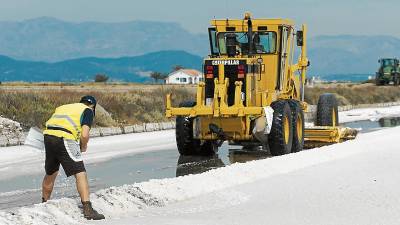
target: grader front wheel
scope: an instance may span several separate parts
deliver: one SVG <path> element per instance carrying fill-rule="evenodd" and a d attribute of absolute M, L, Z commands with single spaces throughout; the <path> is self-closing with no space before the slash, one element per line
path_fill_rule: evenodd
<path fill-rule="evenodd" d="M 193 136 L 193 118 L 192 118 L 185 116 L 177 116 L 176 119 L 176 141 L 178 150 L 181 156 L 182 155 L 199 155 L 201 150 L 200 145 L 200 140 L 194 139 Z M 178 106 L 183 107 L 191 107 L 195 105 L 195 102 L 189 102 L 183 102 Z"/>
<path fill-rule="evenodd" d="M 189 156 L 209 156 L 214 154 L 218 151 L 218 147 L 215 141 L 202 141 L 198 139 L 193 138 L 193 120 L 195 119 L 187 116 L 176 116 L 176 141 L 178 150 L 180 155 Z M 184 102 L 179 105 L 181 107 L 192 107 L 196 105 L 196 102 L 187 101 L 189 102 Z"/>

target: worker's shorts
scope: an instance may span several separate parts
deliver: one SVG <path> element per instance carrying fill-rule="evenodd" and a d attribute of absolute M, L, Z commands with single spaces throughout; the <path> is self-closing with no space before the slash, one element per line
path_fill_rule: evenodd
<path fill-rule="evenodd" d="M 76 174 L 82 172 L 86 172 L 85 167 L 81 155 L 79 143 L 73 140 L 66 139 L 50 135 L 45 135 L 44 138 L 46 156 L 45 163 L 45 170 L 47 175 L 50 175 L 59 170 L 60 163 L 61 164 L 67 176 L 68 177 Z"/>

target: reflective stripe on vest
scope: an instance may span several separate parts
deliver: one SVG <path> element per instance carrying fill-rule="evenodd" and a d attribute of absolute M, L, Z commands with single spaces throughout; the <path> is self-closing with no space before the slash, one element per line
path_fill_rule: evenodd
<path fill-rule="evenodd" d="M 62 119 L 66 119 L 73 127 L 78 134 L 79 132 L 79 128 L 78 126 L 73 120 L 70 116 L 66 115 L 53 115 L 53 118 Z M 50 126 L 63 128 L 65 127 L 58 126 L 55 124 L 48 124 L 45 126 L 49 127 Z M 83 111 L 82 112 L 83 114 Z"/>
<path fill-rule="evenodd" d="M 90 108 L 82 103 L 76 103 L 74 104 L 70 104 L 61 106 L 57 108 L 52 116 L 46 123 L 46 130 L 42 133 L 46 134 L 64 138 L 66 139 L 79 140 L 80 138 L 82 129 L 81 124 L 81 118 L 85 109 Z"/>

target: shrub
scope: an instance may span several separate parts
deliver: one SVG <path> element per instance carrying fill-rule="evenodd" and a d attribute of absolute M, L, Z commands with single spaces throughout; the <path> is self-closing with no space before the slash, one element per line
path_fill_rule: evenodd
<path fill-rule="evenodd" d="M 109 78 L 107 75 L 103 74 L 98 74 L 96 75 L 95 76 L 95 82 L 107 82 Z"/>
<path fill-rule="evenodd" d="M 333 93 L 337 95 L 338 101 L 340 105 L 348 105 L 367 104 L 389 102 L 396 101 L 400 101 L 400 88 L 392 86 L 377 86 L 369 84 L 353 85 L 341 85 L 332 85 L 311 87 L 307 87 L 305 91 L 305 101 L 310 104 L 317 104 L 319 96 L 324 93 Z"/>
<path fill-rule="evenodd" d="M 28 128 L 32 126 L 36 126 L 43 128 L 45 123 L 57 107 L 64 104 L 79 102 L 80 98 L 84 95 L 92 95 L 96 97 L 99 103 L 112 117 L 110 121 L 109 116 L 96 116 L 95 121 L 95 126 L 108 126 L 117 123 L 114 125 L 124 125 L 153 122 L 169 121 L 165 116 L 165 95 L 168 93 L 173 93 L 173 104 L 177 106 L 179 102 L 186 100 L 194 99 L 194 92 L 189 88 L 178 88 L 172 86 L 168 87 L 159 87 L 152 89 L 141 88 L 137 90 L 123 91 L 97 90 L 91 91 L 67 89 L 68 88 L 33 90 L 0 90 L 0 115 L 20 122 L 24 128 Z"/>

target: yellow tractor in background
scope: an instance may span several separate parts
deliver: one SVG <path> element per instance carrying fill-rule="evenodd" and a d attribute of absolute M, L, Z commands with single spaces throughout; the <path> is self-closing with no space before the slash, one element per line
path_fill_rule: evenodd
<path fill-rule="evenodd" d="M 339 142 L 350 137 L 343 129 L 338 127 L 338 106 L 335 96 L 331 94 L 320 95 L 316 118 L 316 126 L 305 129 L 304 113 L 307 109 L 307 105 L 304 101 L 304 88 L 307 68 L 310 64 L 306 54 L 307 45 L 306 38 L 306 25 L 302 25 L 302 29 L 296 32 L 294 22 L 288 19 L 252 19 L 250 13 L 246 13 L 243 19 L 212 19 L 209 34 L 211 53 L 208 58 L 204 59 L 204 80 L 198 84 L 195 102 L 183 102 L 177 107 L 173 107 L 171 101 L 171 94 L 167 95 L 166 106 L 166 117 L 176 116 L 176 141 L 180 155 L 206 155 L 215 153 L 225 140 L 234 145 L 251 146 L 257 145 L 269 150 L 272 155 L 281 155 L 301 151 L 305 144 L 320 145 Z M 294 61 L 296 47 L 300 50 L 298 60 Z"/>

